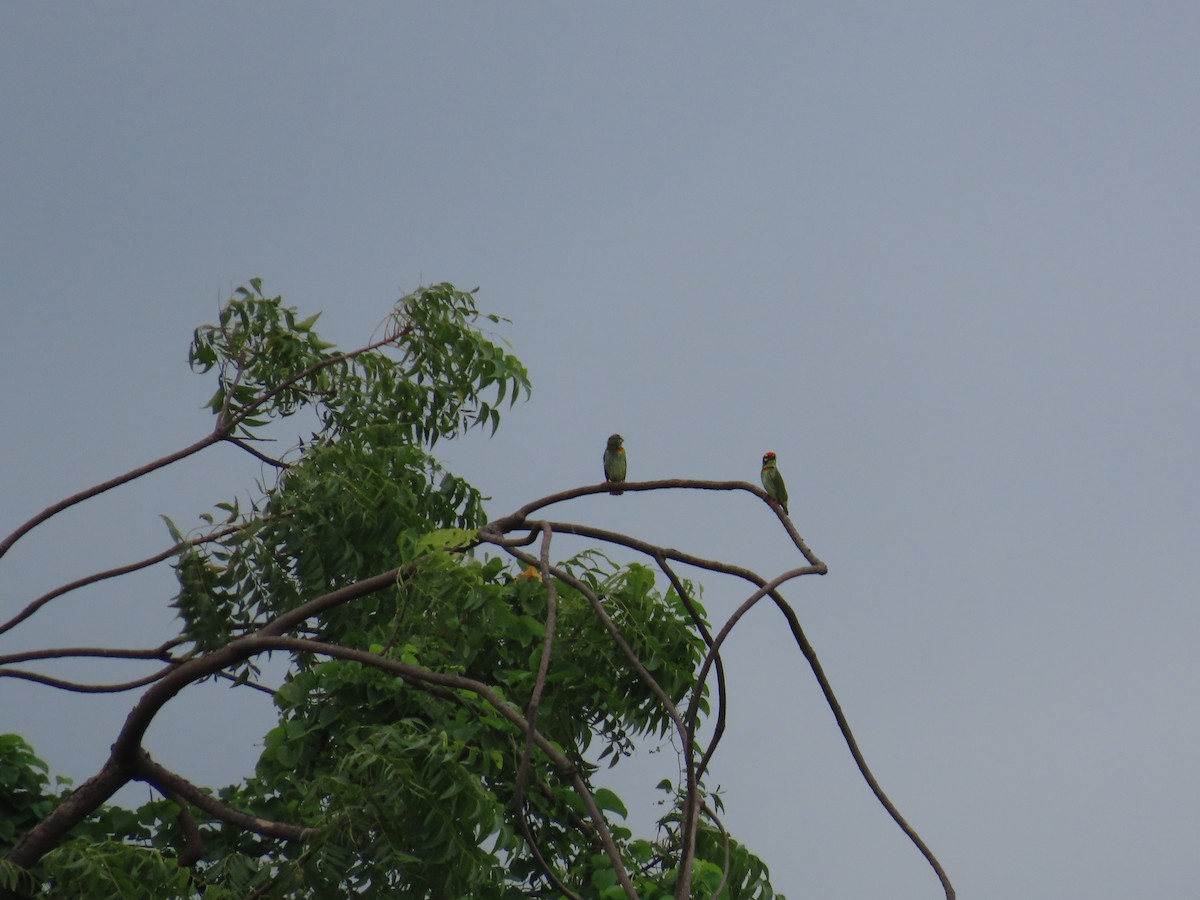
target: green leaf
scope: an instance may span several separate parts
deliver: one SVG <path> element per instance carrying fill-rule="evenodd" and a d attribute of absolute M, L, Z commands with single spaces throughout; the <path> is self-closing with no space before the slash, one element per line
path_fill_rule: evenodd
<path fill-rule="evenodd" d="M 459 528 L 444 528 L 423 536 L 417 540 L 413 546 L 413 553 L 418 556 L 428 553 L 435 553 L 460 550 L 468 547 L 477 542 L 478 536 L 475 530 Z"/>
<path fill-rule="evenodd" d="M 628 812 L 625 806 L 618 796 L 611 789 L 600 787 L 594 793 L 594 797 L 597 804 L 602 810 L 613 812 L 624 818 L 628 818 Z"/>

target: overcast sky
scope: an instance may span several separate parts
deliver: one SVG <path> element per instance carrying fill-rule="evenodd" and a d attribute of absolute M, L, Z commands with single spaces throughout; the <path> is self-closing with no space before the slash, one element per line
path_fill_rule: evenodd
<path fill-rule="evenodd" d="M 938 855 L 964 899 L 1185 897 L 1200 885 L 1200 729 L 1197 584 L 1200 345 L 1200 6 L 1189 3 L 913 3 L 805 4 L 4 4 L 0 9 L 0 456 L 3 460 L 3 533 L 56 499 L 198 439 L 212 424 L 201 408 L 214 384 L 187 371 L 187 343 L 234 287 L 257 275 L 347 347 L 364 343 L 400 292 L 443 279 L 473 289 L 532 373 L 534 396 L 509 416 L 496 437 L 437 447 L 445 462 L 489 494 L 492 516 L 553 491 L 598 480 L 605 436 L 625 434 L 631 477 L 756 478 L 763 451 L 777 451 L 797 527 L 831 570 L 787 588 L 881 784 Z M 764 605 L 740 624 L 729 645 L 730 731 L 714 766 L 732 832 L 767 861 L 779 891 L 814 898 L 939 897 L 933 873 L 869 794 L 779 616 Z M 259 467 L 232 448 L 223 448 L 73 511 L 21 541 L 0 566 L 0 614 L 69 579 L 154 553 L 168 544 L 159 512 L 181 523 L 252 485 Z M 583 499 L 555 513 L 775 574 L 800 563 L 773 516 L 751 497 L 642 494 Z M 222 784 L 249 771 L 271 716 L 258 695 L 199 686 L 154 725 L 148 746 L 163 763 L 204 784 Z M 0 654 L 29 646 L 154 643 L 173 633 L 166 569 L 71 596 L 0 640 Z M 24 733 L 58 772 L 82 779 L 97 770 L 134 697 L 80 698 L 1 679 L 0 730 Z M 705 605 L 718 624 L 746 595 L 740 585 L 706 577 Z M 675 770 L 670 752 L 645 757 L 621 785 L 632 794 Z"/>

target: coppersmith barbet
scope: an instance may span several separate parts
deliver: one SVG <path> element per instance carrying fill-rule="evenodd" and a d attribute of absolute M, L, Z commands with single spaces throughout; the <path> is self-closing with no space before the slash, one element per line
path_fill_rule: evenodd
<path fill-rule="evenodd" d="M 627 471 L 627 463 L 623 441 L 623 437 L 619 434 L 613 434 L 608 438 L 606 448 L 603 455 L 603 466 L 605 481 L 611 483 L 625 482 Z M 619 489 L 612 489 L 609 494 L 619 495 L 624 492 Z"/>
<path fill-rule="evenodd" d="M 769 497 L 779 504 L 785 514 L 788 515 L 788 494 L 782 477 L 777 467 L 776 455 L 772 450 L 764 454 L 762 461 L 761 480 L 764 488 Z"/>

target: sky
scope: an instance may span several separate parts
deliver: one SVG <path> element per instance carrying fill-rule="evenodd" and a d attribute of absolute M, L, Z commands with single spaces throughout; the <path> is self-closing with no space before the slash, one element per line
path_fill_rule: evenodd
<path fill-rule="evenodd" d="M 1191 896 L 1200 882 L 1200 730 L 1197 585 L 1200 413 L 1200 167 L 1200 7 L 1186 3 L 312 4 L 116 4 L 5 4 L 0 10 L 0 407 L 4 534 L 55 500 L 190 443 L 208 432 L 212 381 L 187 370 L 187 343 L 235 287 L 256 276 L 347 348 L 365 343 L 397 297 L 424 282 L 480 288 L 479 306 L 512 321 L 496 329 L 528 367 L 535 388 L 491 437 L 437 445 L 442 462 L 483 490 L 494 517 L 557 490 L 597 481 L 606 435 L 625 435 L 631 478 L 756 478 L 763 451 L 777 452 L 796 526 L 830 571 L 786 588 L 880 783 L 943 863 L 962 898 Z M 729 730 L 713 767 L 731 832 L 767 862 L 778 891 L 811 898 L 940 897 L 934 874 L 870 795 L 779 615 L 764 604 L 739 624 L 728 643 Z M 252 487 L 258 463 L 224 446 L 66 513 L 23 539 L 0 563 L 0 613 L 72 578 L 155 553 L 168 544 L 160 513 L 186 527 L 213 504 Z M 648 493 L 582 498 L 554 513 L 776 575 L 801 563 L 775 518 L 751 497 Z M 156 758 L 199 784 L 222 784 L 250 771 L 271 718 L 269 702 L 250 692 L 198 685 L 158 719 L 147 741 Z M 170 570 L 161 569 L 66 597 L 0 640 L 0 651 L 78 644 L 152 644 L 172 634 Z M 58 773 L 81 780 L 98 769 L 135 696 L 80 697 L 0 678 L 0 730 L 23 733 Z M 645 754 L 619 782 L 638 807 L 672 766 L 667 754 Z M 704 577 L 704 604 L 718 625 L 747 596 L 740 584 Z"/>

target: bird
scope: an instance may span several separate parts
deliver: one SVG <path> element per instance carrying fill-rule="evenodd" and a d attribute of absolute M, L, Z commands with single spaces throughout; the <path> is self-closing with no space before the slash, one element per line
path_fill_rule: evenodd
<path fill-rule="evenodd" d="M 785 514 L 788 515 L 788 494 L 782 477 L 777 467 L 776 454 L 772 451 L 767 451 L 762 459 L 761 481 L 766 492 L 771 499 L 779 504 Z"/>
<path fill-rule="evenodd" d="M 619 483 L 625 481 L 627 472 L 627 463 L 623 441 L 623 437 L 619 434 L 613 434 L 608 438 L 606 448 L 603 455 L 603 468 L 606 483 Z M 613 489 L 609 493 L 616 496 L 622 494 L 623 490 Z"/>

